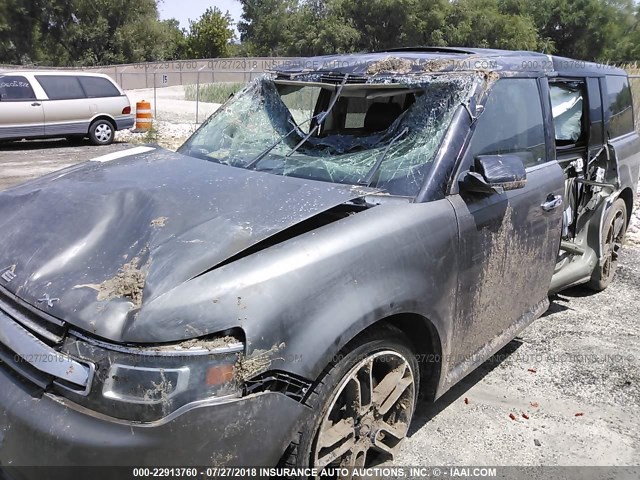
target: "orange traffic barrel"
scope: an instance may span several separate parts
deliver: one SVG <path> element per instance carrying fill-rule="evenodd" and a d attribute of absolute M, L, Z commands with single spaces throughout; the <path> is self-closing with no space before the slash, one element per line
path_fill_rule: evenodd
<path fill-rule="evenodd" d="M 145 100 L 136 103 L 136 131 L 147 131 L 151 130 L 152 124 L 152 115 L 151 104 Z"/>

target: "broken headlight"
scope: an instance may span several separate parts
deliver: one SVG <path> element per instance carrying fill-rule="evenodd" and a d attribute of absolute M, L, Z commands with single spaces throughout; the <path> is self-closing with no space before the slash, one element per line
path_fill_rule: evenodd
<path fill-rule="evenodd" d="M 64 383 L 56 385 L 56 392 L 87 408 L 119 419 L 146 422 L 160 419 L 184 406 L 198 402 L 213 402 L 227 398 L 240 396 L 242 387 L 235 374 L 236 365 L 244 349 L 244 343 L 236 336 L 227 335 L 214 338 L 187 341 L 179 344 L 148 347 L 125 347 L 99 342 L 77 334 L 68 337 L 63 348 L 66 353 L 94 364 L 96 371 L 88 395 L 82 395 L 72 389 L 66 389 Z"/>

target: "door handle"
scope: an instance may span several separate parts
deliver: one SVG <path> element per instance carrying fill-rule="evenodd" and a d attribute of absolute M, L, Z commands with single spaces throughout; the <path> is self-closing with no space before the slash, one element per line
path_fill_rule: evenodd
<path fill-rule="evenodd" d="M 561 195 L 557 195 L 549 194 L 546 201 L 540 206 L 544 211 L 549 212 L 562 205 L 563 201 L 563 197 Z"/>
<path fill-rule="evenodd" d="M 41 106 L 41 103 L 35 102 L 30 105 L 32 106 Z"/>

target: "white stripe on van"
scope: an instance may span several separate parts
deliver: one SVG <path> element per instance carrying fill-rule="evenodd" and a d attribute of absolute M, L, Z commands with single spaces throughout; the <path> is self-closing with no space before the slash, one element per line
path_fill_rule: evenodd
<path fill-rule="evenodd" d="M 141 147 L 136 147 L 117 152 L 112 153 L 97 157 L 90 160 L 96 162 L 106 162 L 114 160 L 121 158 L 139 154 L 155 150 L 155 147 L 143 146 L 139 146 Z"/>

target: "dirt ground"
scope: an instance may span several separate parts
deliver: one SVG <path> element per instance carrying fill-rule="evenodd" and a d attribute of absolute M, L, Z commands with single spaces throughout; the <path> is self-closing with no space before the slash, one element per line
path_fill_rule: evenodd
<path fill-rule="evenodd" d="M 409 437 L 394 464 L 399 465 L 640 465 L 640 293 L 640 243 L 634 233 L 623 252 L 614 283 L 604 292 L 595 294 L 576 287 L 551 298 L 551 308 L 512 342 L 433 405 L 420 404 Z M 64 140 L 0 144 L 0 189 L 90 158 L 129 147 L 128 143 L 117 143 L 108 147 L 72 146 Z"/>

